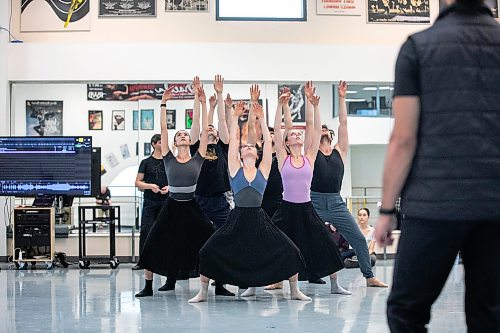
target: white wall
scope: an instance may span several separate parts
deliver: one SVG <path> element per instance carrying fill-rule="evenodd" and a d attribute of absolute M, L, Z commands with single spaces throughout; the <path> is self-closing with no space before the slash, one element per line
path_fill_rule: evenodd
<path fill-rule="evenodd" d="M 382 187 L 382 176 L 387 146 L 378 144 L 368 145 L 357 145 L 351 146 L 351 167 L 352 187 L 373 187 L 378 188 Z"/>
<path fill-rule="evenodd" d="M 0 30 L 0 135 L 8 135 L 9 95 L 8 88 L 9 90 L 8 81 L 8 39 L 9 41 L 8 34 L 5 30 Z M 0 212 L 0 257 L 6 256 L 7 253 L 6 248 L 6 232 L 7 216 Z M 9 1 L 0 1 L 0 26 L 7 28 L 9 19 Z M 4 197 L 0 197 L 0 203 L 3 207 L 4 200 L 10 200 Z"/>

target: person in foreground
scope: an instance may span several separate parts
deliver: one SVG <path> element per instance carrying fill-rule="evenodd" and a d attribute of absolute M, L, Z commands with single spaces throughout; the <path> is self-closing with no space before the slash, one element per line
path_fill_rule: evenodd
<path fill-rule="evenodd" d="M 500 201 L 500 27 L 482 0 L 446 0 L 450 6 L 443 10 L 432 27 L 410 36 L 401 48 L 396 65 L 394 98 L 393 106 L 395 121 L 387 152 L 383 181 L 383 198 L 375 233 L 376 241 L 382 245 L 392 243 L 391 231 L 394 225 L 394 204 L 401 192 L 401 210 L 403 217 L 401 232 L 395 264 L 392 290 L 387 302 L 387 317 L 391 332 L 426 332 L 431 316 L 431 307 L 441 292 L 459 251 L 463 256 L 465 287 L 465 311 L 467 331 L 471 333 L 500 333 L 500 232 L 500 211 L 497 206 Z M 440 248 L 429 256 L 431 248 Z M 477 256 L 479 252 L 488 256 Z"/>
<path fill-rule="evenodd" d="M 305 267 L 299 250 L 286 235 L 273 225 L 270 219 L 261 207 L 262 199 L 271 167 L 272 159 L 272 146 L 271 137 L 266 125 L 265 116 L 260 104 L 254 103 L 252 107 L 263 129 L 264 147 L 262 163 L 256 168 L 257 152 L 255 144 L 246 144 L 240 147 L 240 141 L 238 137 L 238 118 L 243 112 L 245 102 L 240 102 L 236 105 L 231 126 L 228 159 L 228 167 L 231 186 L 234 193 L 235 209 L 231 211 L 226 223 L 221 226 L 207 242 L 200 251 L 200 281 L 201 287 L 199 293 L 188 302 L 192 303 L 203 302 L 207 300 L 209 278 L 224 281 L 230 284 L 240 286 L 251 286 L 241 296 L 246 297 L 255 295 L 255 287 L 262 286 L 289 278 L 290 283 L 291 299 L 306 301 L 312 300 L 298 290 L 298 272 Z"/>

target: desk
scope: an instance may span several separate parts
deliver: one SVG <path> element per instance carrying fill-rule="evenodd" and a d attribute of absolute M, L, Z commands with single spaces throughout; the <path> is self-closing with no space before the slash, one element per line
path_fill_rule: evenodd
<path fill-rule="evenodd" d="M 116 256 L 115 243 L 115 231 L 116 225 L 118 225 L 118 230 L 121 231 L 120 216 L 120 206 L 100 205 L 94 206 L 78 206 L 78 226 L 79 248 L 79 268 L 84 269 L 89 268 L 91 260 L 100 260 L 101 263 L 109 263 L 111 268 L 114 269 L 118 267 L 119 262 Z M 110 252 L 109 257 L 87 256 L 86 253 L 86 224 L 92 224 L 94 233 L 96 229 L 95 227 L 97 223 L 105 223 L 109 225 L 109 242 Z M 99 212 L 106 212 L 106 216 L 100 217 L 96 213 Z"/>

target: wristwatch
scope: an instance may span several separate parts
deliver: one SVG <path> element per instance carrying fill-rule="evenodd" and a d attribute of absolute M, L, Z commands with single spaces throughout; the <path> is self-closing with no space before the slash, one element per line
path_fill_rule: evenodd
<path fill-rule="evenodd" d="M 392 215 L 396 214 L 396 209 L 394 208 L 390 209 L 386 209 L 381 207 L 379 210 L 379 214 L 382 215 Z"/>

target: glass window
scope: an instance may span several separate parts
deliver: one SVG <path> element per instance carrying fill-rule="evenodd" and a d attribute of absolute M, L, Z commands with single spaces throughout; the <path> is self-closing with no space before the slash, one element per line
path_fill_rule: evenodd
<path fill-rule="evenodd" d="M 265 21 L 306 21 L 307 17 L 306 0 L 217 0 L 216 5 L 216 17 L 217 21 L 224 20 Z"/>
<path fill-rule="evenodd" d="M 346 98 L 348 115 L 351 116 L 386 117 L 392 116 L 392 94 L 393 88 L 392 84 L 384 83 L 376 83 L 372 84 L 351 84 L 348 89 Z M 335 114 L 339 114 L 337 110 Z M 336 90 L 336 85 L 334 89 Z"/>

